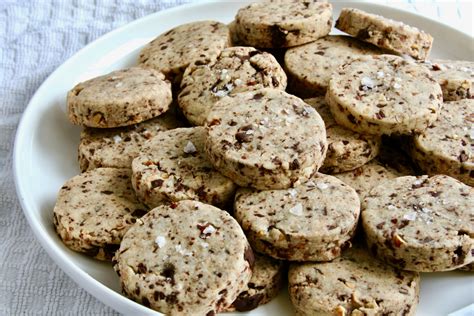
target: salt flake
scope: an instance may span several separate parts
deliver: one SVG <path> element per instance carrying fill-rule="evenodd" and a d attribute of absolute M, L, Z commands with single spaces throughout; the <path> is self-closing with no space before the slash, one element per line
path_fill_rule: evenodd
<path fill-rule="evenodd" d="M 155 240 L 155 242 L 159 248 L 163 248 L 166 244 L 166 238 L 162 236 L 157 236 Z"/>
<path fill-rule="evenodd" d="M 383 71 L 378 71 L 377 74 L 376 73 L 378 79 L 381 79 L 385 77 L 385 75 Z"/>
<path fill-rule="evenodd" d="M 184 148 L 184 152 L 187 154 L 195 153 L 197 150 L 194 144 L 190 141 L 188 141 Z"/>
<path fill-rule="evenodd" d="M 367 88 L 370 89 L 374 88 L 375 85 L 372 79 L 368 77 L 363 77 L 361 80 L 361 84 L 362 86 Z"/>
<path fill-rule="evenodd" d="M 119 135 L 115 135 L 113 138 L 113 139 L 115 143 L 119 143 L 123 140 L 122 139 Z"/>
<path fill-rule="evenodd" d="M 215 232 L 216 231 L 215 227 L 209 224 L 202 232 L 204 234 L 209 235 Z"/>
<path fill-rule="evenodd" d="M 302 216 L 303 214 L 303 207 L 301 203 L 299 203 L 294 206 L 295 207 L 290 208 L 289 212 L 297 216 Z"/>
<path fill-rule="evenodd" d="M 410 212 L 406 214 L 403 217 L 403 219 L 411 221 L 414 221 L 416 219 L 417 215 L 417 213 L 415 212 Z"/>
<path fill-rule="evenodd" d="M 326 183 L 320 182 L 318 182 L 316 186 L 321 190 L 324 190 L 328 188 L 329 187 Z"/>

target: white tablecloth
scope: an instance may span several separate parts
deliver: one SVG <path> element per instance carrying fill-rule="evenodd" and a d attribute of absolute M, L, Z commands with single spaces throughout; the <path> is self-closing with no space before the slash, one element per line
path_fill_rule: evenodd
<path fill-rule="evenodd" d="M 116 315 L 114 311 L 100 302 L 80 288 L 54 264 L 35 239 L 26 222 L 15 194 L 12 171 L 12 153 L 15 131 L 21 115 L 33 93 L 50 73 L 79 49 L 103 34 L 142 16 L 186 2 L 191 0 L 148 1 L 144 0 L 16 0 L 0 0 L 0 315 Z M 431 16 L 466 32 L 473 34 L 472 5 L 469 1 L 413 1 L 382 1 L 395 6 Z"/>

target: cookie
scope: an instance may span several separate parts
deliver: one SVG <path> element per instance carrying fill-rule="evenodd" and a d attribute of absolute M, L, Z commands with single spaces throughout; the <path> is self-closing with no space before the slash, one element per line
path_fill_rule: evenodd
<path fill-rule="evenodd" d="M 341 126 L 336 123 L 323 97 L 317 97 L 309 99 L 305 99 L 305 102 L 315 108 L 325 122 L 328 146 L 326 157 L 320 170 L 324 173 L 338 173 L 353 170 L 367 163 L 378 155 L 382 139 L 378 136 L 367 135 L 356 133 Z"/>
<path fill-rule="evenodd" d="M 357 57 L 365 55 L 374 55 L 381 54 L 383 51 L 376 47 L 348 36 L 334 35 L 328 35 L 313 42 L 300 46 L 288 49 L 284 58 L 285 70 L 287 71 L 289 83 L 289 91 L 301 97 L 307 98 L 319 95 L 324 95 L 327 89 L 332 73 L 337 70 L 339 66 Z"/>
<path fill-rule="evenodd" d="M 353 8 L 343 8 L 336 23 L 335 27 L 340 30 L 358 38 L 359 39 L 375 45 L 379 47 L 393 51 L 399 54 L 405 54 L 419 60 L 424 60 L 428 58 L 432 46 L 433 40 L 432 36 L 415 27 L 377 15 L 365 12 L 361 10 Z"/>
<path fill-rule="evenodd" d="M 144 47 L 141 51 L 139 57 L 139 64 L 145 67 L 149 67 L 155 69 L 164 73 L 167 79 L 178 87 L 185 69 L 190 64 L 198 60 L 202 60 L 206 62 L 213 60 L 219 55 L 222 50 L 230 45 L 231 41 L 228 26 L 222 23 L 214 21 L 199 21 L 178 26 L 160 35 Z"/>
<path fill-rule="evenodd" d="M 289 273 L 289 295 L 298 315 L 411 315 L 415 315 L 416 308 L 419 300 L 420 278 L 418 273 L 406 271 L 402 271 L 387 265 L 371 256 L 368 251 L 360 246 L 355 246 L 343 252 L 341 257 L 337 258 L 330 262 L 318 263 L 290 264 Z"/>
<path fill-rule="evenodd" d="M 137 200 L 131 186 L 130 170 L 111 168 L 98 168 L 74 177 L 67 181 L 60 189 L 53 212 L 53 221 L 56 232 L 67 247 L 75 251 L 81 252 L 100 260 L 111 260 L 114 253 L 118 248 L 124 234 L 137 219 L 144 215 L 148 209 Z"/>
<path fill-rule="evenodd" d="M 80 168 L 82 172 L 100 167 L 123 168 L 131 168 L 132 161 L 141 151 L 145 141 L 155 136 L 158 132 L 176 128 L 183 125 L 174 114 L 169 112 L 158 117 L 145 121 L 141 123 L 125 127 L 109 129 L 85 128 L 81 133 L 78 151 L 78 157 Z"/>
<path fill-rule="evenodd" d="M 249 186 L 259 189 L 274 189 L 287 188 L 303 180 L 307 179 L 318 170 L 324 159 L 327 147 L 326 134 L 323 120 L 315 110 L 298 98 L 276 89 L 262 89 L 262 90 L 237 94 L 233 97 L 225 97 L 215 104 L 206 120 L 207 136 L 205 147 L 209 159 L 216 169 L 239 185 L 245 187 Z"/>
<path fill-rule="evenodd" d="M 232 305 L 225 310 L 228 311 L 249 311 L 267 303 L 277 296 L 283 284 L 284 277 L 286 279 L 285 266 L 284 261 L 279 261 L 257 253 L 255 253 L 255 264 L 252 271 L 252 276 L 247 286 L 239 295 Z"/>
<path fill-rule="evenodd" d="M 333 176 L 317 174 L 306 182 L 287 190 L 271 190 L 261 191 L 249 189 L 241 189 L 237 191 L 234 207 L 234 216 L 243 228 L 254 250 L 277 259 L 281 259 L 293 261 L 328 261 L 338 257 L 353 235 L 358 222 L 360 207 L 359 198 L 354 190 Z"/>
<path fill-rule="evenodd" d="M 67 105 L 69 121 L 74 124 L 98 128 L 109 128 L 133 125 L 160 115 L 167 111 L 172 101 L 171 85 L 160 72 L 150 69 L 136 67 L 115 71 L 103 76 L 97 77 L 78 84 L 67 94 Z"/>
<path fill-rule="evenodd" d="M 224 310 L 231 305 L 248 283 L 251 277 L 254 259 L 253 254 L 244 234 L 236 221 L 226 212 L 209 205 L 194 201 L 182 201 L 170 206 L 162 205 L 152 210 L 138 221 L 125 235 L 114 259 L 116 271 L 119 275 L 123 292 L 132 299 L 144 305 L 167 315 L 213 315 Z"/>
<path fill-rule="evenodd" d="M 431 177 L 425 175 L 420 177 L 408 176 L 385 181 L 372 189 L 362 202 L 362 224 L 370 250 L 376 256 L 395 266 L 405 270 L 424 272 L 431 272 L 451 270 L 461 267 L 474 261 L 474 226 L 472 220 L 474 200 L 474 189 L 453 178 L 443 175 L 438 175 Z"/>
<path fill-rule="evenodd" d="M 231 96 L 243 92 L 257 90 L 268 87 L 283 90 L 285 90 L 287 83 L 286 74 L 274 57 L 268 53 L 260 51 L 250 47 L 232 47 L 223 50 L 216 60 L 205 63 L 200 61 L 196 64 L 192 64 L 186 70 L 181 85 L 181 91 L 178 98 L 179 105 L 189 122 L 195 125 L 203 125 L 206 118 L 213 105 L 224 96 Z"/>
<path fill-rule="evenodd" d="M 305 1 L 299 2 L 295 1 L 262 3 L 254 3 L 240 9 L 235 18 L 235 31 L 240 42 L 248 46 L 267 48 L 271 48 L 290 47 L 304 44 L 315 40 L 326 35 L 330 32 L 332 25 L 332 8 L 331 4 L 314 1 Z"/>
<path fill-rule="evenodd" d="M 179 128 L 162 132 L 145 143 L 141 152 L 132 162 L 132 183 L 139 199 L 149 206 L 154 207 L 166 202 L 173 202 L 183 200 L 198 200 L 205 203 L 224 207 L 233 199 L 236 186 L 232 181 L 215 170 L 207 158 L 204 151 L 204 144 L 206 133 L 204 127 L 195 127 L 193 128 Z"/>
<path fill-rule="evenodd" d="M 377 160 L 372 160 L 372 161 L 360 167 L 353 170 L 341 173 L 335 174 L 333 175 L 337 178 L 356 190 L 356 191 L 362 201 L 369 192 L 372 188 L 380 183 L 384 180 L 388 179 L 392 179 L 404 175 L 391 168 L 386 167 Z"/>
<path fill-rule="evenodd" d="M 442 94 L 440 86 L 432 77 L 426 68 L 397 56 L 389 55 L 360 57 L 341 66 L 337 72 L 333 73 L 326 96 L 326 100 L 337 123 L 356 132 L 378 135 L 385 134 L 409 134 L 422 132 L 436 120 L 442 103 Z"/>
<path fill-rule="evenodd" d="M 445 102 L 438 119 L 432 126 L 422 133 L 414 136 L 411 148 L 411 155 L 423 171 L 431 175 L 438 174 L 445 174 L 454 177 L 471 186 L 474 186 L 474 99 L 466 99 L 458 101 Z"/>
<path fill-rule="evenodd" d="M 425 61 L 423 64 L 430 70 L 432 75 L 438 82 L 442 88 L 444 101 L 455 101 L 463 99 L 470 99 L 474 98 L 474 62 L 470 61 L 437 60 L 433 60 L 431 61 Z"/>

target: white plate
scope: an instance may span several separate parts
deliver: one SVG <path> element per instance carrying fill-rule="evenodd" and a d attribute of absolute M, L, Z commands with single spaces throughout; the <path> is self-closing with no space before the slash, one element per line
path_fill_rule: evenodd
<path fill-rule="evenodd" d="M 52 212 L 58 190 L 67 179 L 79 173 L 77 159 L 77 151 L 80 129 L 70 124 L 65 115 L 65 93 L 78 82 L 117 69 L 133 65 L 137 58 L 139 48 L 159 34 L 175 26 L 186 22 L 209 19 L 230 22 L 238 9 L 249 1 L 229 2 L 192 4 L 156 13 L 131 23 L 100 38 L 80 51 L 51 74 L 34 95 L 24 113 L 17 132 L 14 151 L 14 169 L 17 192 L 26 217 L 34 233 L 53 260 L 79 285 L 103 302 L 121 313 L 135 315 L 156 315 L 158 314 L 120 295 L 119 281 L 110 264 L 102 263 L 67 249 L 55 234 L 52 223 Z M 451 272 L 445 273 L 424 274 L 422 278 L 421 293 L 418 315 L 444 315 L 472 303 L 474 290 L 474 274 Z M 470 60 L 474 54 L 472 40 L 469 36 L 435 21 L 395 9 L 367 3 L 350 3 L 351 6 L 403 21 L 421 28 L 436 36 L 432 56 L 438 57 Z M 253 311 L 249 315 L 286 315 L 294 313 L 284 290 L 281 295 L 274 301 Z M 337 1 L 334 5 L 336 17 L 341 8 L 349 4 Z"/>

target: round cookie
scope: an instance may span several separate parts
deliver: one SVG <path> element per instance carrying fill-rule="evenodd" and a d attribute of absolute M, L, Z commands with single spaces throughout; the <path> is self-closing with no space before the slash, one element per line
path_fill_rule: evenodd
<path fill-rule="evenodd" d="M 141 51 L 139 57 L 139 64 L 145 67 L 149 67 L 155 69 L 164 73 L 167 79 L 179 86 L 183 73 L 188 65 L 198 60 L 202 60 L 208 62 L 215 59 L 224 48 L 229 46 L 231 42 L 229 31 L 227 25 L 214 21 L 199 21 L 178 26 L 160 35 L 144 47 Z"/>
<path fill-rule="evenodd" d="M 414 136 L 411 151 L 411 155 L 423 171 L 429 174 L 445 174 L 454 177 L 471 186 L 474 186 L 474 99 L 465 99 L 458 101 L 446 102 L 441 110 L 438 120 L 423 133 Z"/>
<path fill-rule="evenodd" d="M 241 189 L 237 191 L 234 207 L 234 216 L 241 225 L 247 236 L 254 250 L 268 255 L 274 258 L 295 261 L 329 261 L 340 255 L 341 251 L 347 244 L 353 235 L 356 228 L 359 216 L 360 206 L 359 198 L 354 190 L 333 176 L 317 174 L 306 182 L 287 190 L 275 190 L 259 191 L 248 189 Z"/>
<path fill-rule="evenodd" d="M 386 134 L 410 134 L 422 132 L 436 120 L 442 103 L 442 94 L 440 86 L 425 67 L 392 55 L 378 55 L 361 57 L 343 65 L 335 72 L 331 78 L 326 96 L 326 100 L 337 123 L 352 130 L 362 133 L 377 135 Z"/>
<path fill-rule="evenodd" d="M 285 70 L 287 71 L 289 83 L 289 90 L 300 97 L 310 97 L 318 95 L 324 95 L 327 89 L 332 73 L 338 69 L 338 67 L 352 59 L 365 55 L 377 55 L 383 52 L 376 47 L 348 36 L 336 35 L 328 35 L 313 42 L 300 46 L 288 49 L 284 57 Z"/>
<path fill-rule="evenodd" d="M 312 1 L 305 1 L 301 2 L 291 1 L 284 2 L 254 3 L 240 9 L 235 18 L 235 31 L 240 42 L 248 46 L 267 48 L 271 48 L 290 47 L 304 44 L 315 40 L 326 35 L 330 32 L 332 25 L 332 8 L 331 4 Z"/>
<path fill-rule="evenodd" d="M 132 125 L 153 118 L 167 111 L 172 101 L 171 85 L 160 72 L 150 69 L 136 67 L 115 71 L 103 76 L 97 77 L 78 84 L 68 93 L 67 98 L 68 118 L 73 124 L 99 128 L 108 128 Z"/>
<path fill-rule="evenodd" d="M 114 259 L 115 263 L 114 267 L 120 278 L 123 292 L 132 299 L 146 306 L 168 315 L 213 315 L 226 309 L 236 298 L 249 281 L 251 277 L 254 259 L 252 251 L 243 232 L 235 220 L 226 212 L 209 205 L 194 201 L 182 201 L 170 206 L 162 205 L 152 210 L 138 221 L 125 235 Z"/>
<path fill-rule="evenodd" d="M 67 247 L 75 251 L 81 252 L 100 260 L 111 260 L 120 243 L 123 236 L 133 223 L 147 212 L 147 208 L 139 202 L 136 198 L 131 185 L 130 170 L 111 168 L 98 168 L 74 177 L 67 181 L 60 189 L 53 212 L 53 222 L 57 233 Z"/>
<path fill-rule="evenodd" d="M 392 179 L 404 175 L 399 173 L 395 170 L 391 168 L 387 168 L 383 166 L 380 162 L 376 160 L 372 160 L 372 161 L 360 167 L 350 171 L 336 174 L 334 176 L 356 190 L 356 191 L 362 201 L 366 197 L 372 188 L 380 183 L 384 180 L 388 179 Z"/>
<path fill-rule="evenodd" d="M 393 51 L 399 54 L 406 54 L 418 60 L 425 60 L 429 56 L 433 41 L 433 37 L 419 29 L 405 24 L 401 22 L 392 20 L 379 15 L 371 14 L 355 8 L 343 8 L 337 21 L 335 27 L 342 31 L 347 33 L 369 43 L 376 45 L 379 47 Z"/>
<path fill-rule="evenodd" d="M 143 122 L 138 124 L 125 127 L 109 129 L 84 128 L 81 134 L 78 152 L 78 157 L 80 168 L 82 172 L 100 167 L 127 168 L 131 169 L 132 160 L 141 152 L 144 142 L 149 139 L 155 136 L 158 132 L 176 128 L 183 125 L 174 114 L 169 111 L 158 117 Z"/>
<path fill-rule="evenodd" d="M 324 173 L 338 173 L 353 170 L 367 163 L 378 155 L 381 144 L 381 139 L 379 136 L 367 135 L 356 133 L 341 126 L 336 123 L 323 97 L 308 98 L 304 101 L 315 108 L 325 122 L 328 146 L 326 157 L 320 171 Z"/>
<path fill-rule="evenodd" d="M 438 82 L 442 88 L 444 101 L 454 101 L 464 99 L 469 99 L 474 98 L 474 62 L 470 61 L 437 60 L 433 60 L 431 61 L 425 61 L 423 64 L 430 70 L 432 75 Z"/>
<path fill-rule="evenodd" d="M 474 226 L 472 222 L 472 213 L 474 202 L 474 189 L 453 178 L 443 175 L 438 175 L 433 177 L 423 176 L 419 177 L 407 176 L 385 181 L 373 188 L 362 202 L 362 223 L 370 250 L 376 256 L 395 266 L 405 270 L 424 272 L 430 272 L 451 270 L 461 267 L 474 261 Z"/>
<path fill-rule="evenodd" d="M 145 143 L 141 152 L 132 162 L 132 183 L 139 199 L 149 206 L 154 207 L 166 202 L 185 200 L 198 200 L 205 203 L 224 207 L 232 200 L 236 188 L 233 182 L 215 170 L 207 158 L 203 148 L 206 134 L 204 127 L 195 127 L 193 128 L 179 128 L 162 132 Z"/>
<path fill-rule="evenodd" d="M 330 262 L 295 264 L 290 265 L 289 274 L 289 295 L 298 315 L 411 315 L 415 315 L 416 309 L 419 299 L 420 277 L 418 273 L 406 271 L 402 271 L 387 265 L 371 256 L 368 251 L 357 245 L 352 248 L 344 251 L 341 257 L 337 258 Z"/>
<path fill-rule="evenodd" d="M 206 123 L 208 133 L 205 148 L 209 159 L 217 170 L 234 181 L 237 185 L 245 187 L 250 186 L 259 189 L 274 189 L 287 188 L 301 181 L 309 178 L 318 169 L 325 157 L 327 146 L 324 122 L 316 111 L 298 98 L 276 89 L 262 89 L 262 90 L 237 94 L 233 97 L 226 97 L 215 104 L 208 117 Z"/>
<path fill-rule="evenodd" d="M 279 261 L 263 255 L 255 253 L 255 264 L 252 271 L 252 276 L 246 288 L 242 291 L 234 302 L 225 311 L 249 311 L 267 303 L 277 296 L 283 284 L 284 276 L 286 279 L 285 266 L 284 261 Z"/>
<path fill-rule="evenodd" d="M 227 95 L 231 96 L 241 92 L 257 90 L 268 87 L 283 90 L 285 90 L 287 82 L 286 74 L 277 61 L 271 54 L 259 51 L 251 47 L 231 47 L 223 50 L 216 60 L 211 61 L 207 63 L 200 62 L 189 66 L 186 70 L 181 83 L 181 91 L 178 98 L 179 105 L 189 122 L 195 125 L 203 125 L 206 118 L 210 110 L 215 103 L 223 97 Z"/>

